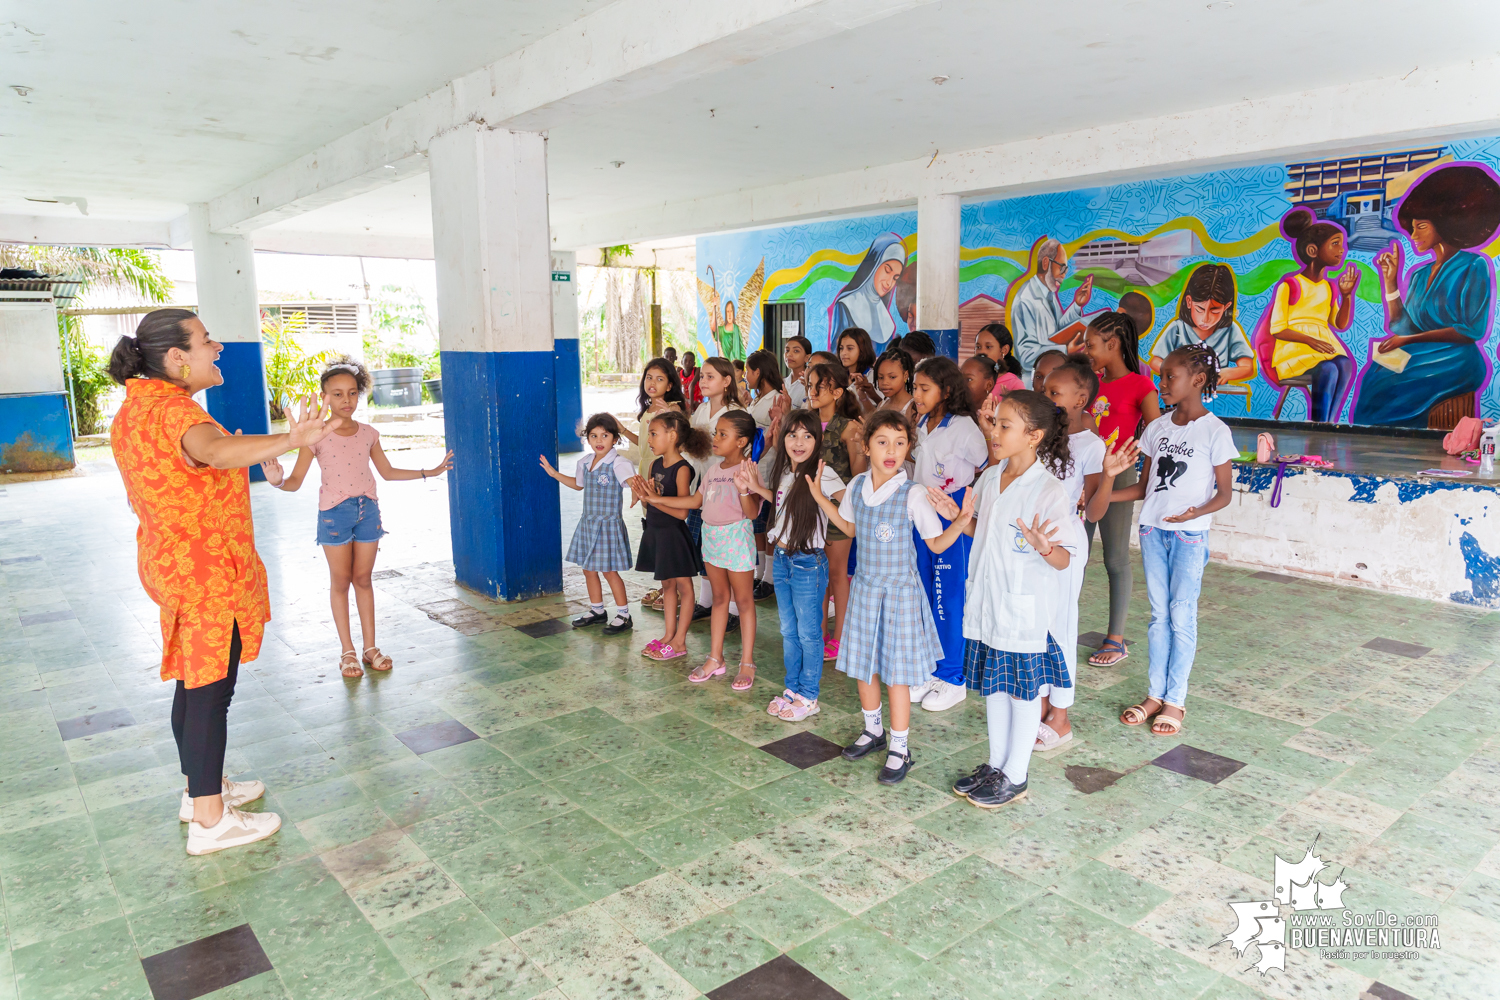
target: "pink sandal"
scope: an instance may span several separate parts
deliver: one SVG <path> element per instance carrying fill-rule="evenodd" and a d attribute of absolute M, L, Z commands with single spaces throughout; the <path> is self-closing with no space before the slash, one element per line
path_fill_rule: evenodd
<path fill-rule="evenodd" d="M 665 661 L 679 658 L 689 655 L 686 649 L 677 650 L 670 643 L 662 643 L 653 653 L 649 654 L 652 659 L 660 661 Z"/>
<path fill-rule="evenodd" d="M 779 717 L 782 710 L 789 706 L 796 696 L 788 689 L 784 689 L 783 693 L 772 698 L 767 709 L 768 714 L 772 716 Z"/>
<path fill-rule="evenodd" d="M 731 690 L 738 692 L 749 691 L 753 685 L 757 668 L 755 664 L 742 661 L 739 665 L 739 670 L 734 680 L 731 684 Z M 748 678 L 745 672 L 747 667 L 749 671 Z"/>
<path fill-rule="evenodd" d="M 643 656 L 654 658 L 653 654 L 657 652 L 663 644 L 663 640 L 659 639 L 652 639 L 641 651 Z"/>
<path fill-rule="evenodd" d="M 820 713 L 820 708 L 816 700 L 808 701 L 799 696 L 795 696 L 795 700 L 784 709 L 778 716 L 784 721 L 799 722 L 810 716 Z"/>
<path fill-rule="evenodd" d="M 726 668 L 722 659 L 712 656 L 705 658 L 705 662 L 689 674 L 688 678 L 691 683 L 703 683 L 715 677 L 725 674 Z M 710 670 L 709 665 L 717 662 L 717 667 Z"/>

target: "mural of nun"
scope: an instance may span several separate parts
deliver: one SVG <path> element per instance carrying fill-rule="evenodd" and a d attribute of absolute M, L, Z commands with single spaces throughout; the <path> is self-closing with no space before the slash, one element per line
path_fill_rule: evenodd
<path fill-rule="evenodd" d="M 829 350 L 833 350 L 839 334 L 845 329 L 856 327 L 867 330 L 878 354 L 895 335 L 896 326 L 891 307 L 895 287 L 905 267 L 906 252 L 899 234 L 889 232 L 876 237 L 849 282 L 836 296 L 830 309 Z"/>

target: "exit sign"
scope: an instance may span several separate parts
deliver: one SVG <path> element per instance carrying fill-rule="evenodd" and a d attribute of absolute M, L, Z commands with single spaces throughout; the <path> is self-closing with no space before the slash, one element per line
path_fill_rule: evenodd
<path fill-rule="evenodd" d="M 566 271 L 551 271 L 551 280 L 555 282 L 570 282 L 572 277 L 570 272 Z"/>

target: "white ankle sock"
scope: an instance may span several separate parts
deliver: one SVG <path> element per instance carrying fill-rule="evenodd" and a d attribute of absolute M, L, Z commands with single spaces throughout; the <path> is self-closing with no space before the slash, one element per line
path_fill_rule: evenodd
<path fill-rule="evenodd" d="M 590 603 L 590 611 L 595 614 L 603 614 L 606 606 L 601 602 L 599 603 Z"/>
<path fill-rule="evenodd" d="M 882 709 L 878 707 L 873 710 L 861 710 L 864 717 L 865 731 L 878 738 L 884 732 L 882 724 Z"/>
<path fill-rule="evenodd" d="M 892 754 L 905 754 L 907 750 L 909 729 L 900 731 L 892 729 L 889 734 L 889 747 Z"/>

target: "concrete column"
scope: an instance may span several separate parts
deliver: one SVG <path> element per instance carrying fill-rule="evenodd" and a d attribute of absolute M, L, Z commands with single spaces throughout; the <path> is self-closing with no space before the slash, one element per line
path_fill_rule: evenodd
<path fill-rule="evenodd" d="M 960 197 L 955 194 L 923 195 L 918 200 L 917 283 L 917 325 L 933 338 L 939 353 L 956 359 L 958 348 L 959 321 L 958 317 L 961 207 Z"/>
<path fill-rule="evenodd" d="M 556 361 L 556 373 L 559 452 L 580 451 L 583 446 L 577 432 L 582 417 L 581 380 L 576 265 L 576 251 L 551 251 L 554 352 Z"/>
<path fill-rule="evenodd" d="M 518 600 L 561 590 L 560 508 L 557 485 L 538 467 L 539 453 L 556 461 L 558 424 L 550 269 L 545 140 L 540 134 L 508 132 L 468 123 L 434 138 L 428 148 L 447 444 L 456 453 L 449 488 L 453 558 L 459 584 L 498 600 Z"/>
<path fill-rule="evenodd" d="M 198 298 L 198 314 L 211 337 L 225 346 L 218 363 L 224 382 L 206 392 L 208 413 L 232 433 L 238 429 L 246 434 L 267 434 L 270 428 L 252 240 L 248 235 L 216 233 L 209 230 L 207 205 L 191 205 L 189 218 Z M 264 481 L 258 466 L 250 468 L 251 481 Z"/>

